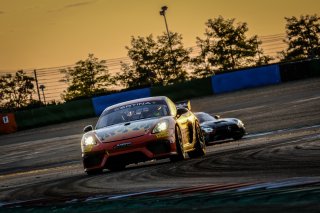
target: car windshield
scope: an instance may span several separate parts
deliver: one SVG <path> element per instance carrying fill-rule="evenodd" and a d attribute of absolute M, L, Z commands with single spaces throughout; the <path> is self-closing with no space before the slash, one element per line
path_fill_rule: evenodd
<path fill-rule="evenodd" d="M 137 120 L 156 117 L 160 117 L 169 115 L 168 107 L 167 106 L 165 102 L 156 101 L 152 101 L 150 102 L 146 102 L 136 103 L 125 105 L 105 111 L 100 117 L 97 123 L 96 128 L 97 129 L 104 128 L 102 127 L 110 126 L 115 124 L 124 123 Z"/>
<path fill-rule="evenodd" d="M 201 123 L 209 121 L 217 121 L 215 118 L 210 115 L 206 113 L 195 113 L 196 116 L 200 122 Z"/>

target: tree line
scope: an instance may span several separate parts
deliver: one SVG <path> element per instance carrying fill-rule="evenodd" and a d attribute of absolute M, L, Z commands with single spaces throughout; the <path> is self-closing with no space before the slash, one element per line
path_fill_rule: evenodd
<path fill-rule="evenodd" d="M 204 78 L 222 72 L 241 68 L 268 64 L 273 58 L 265 54 L 261 46 L 262 42 L 257 35 L 247 37 L 249 29 L 246 22 L 235 23 L 235 19 L 225 19 L 220 16 L 213 19 L 208 19 L 205 25 L 205 31 L 202 37 L 196 37 L 196 47 L 200 49 L 199 54 L 193 57 L 190 56 L 192 49 L 183 47 L 183 38 L 181 34 L 174 32 L 165 33 L 155 37 L 151 34 L 145 37 L 139 36 L 131 38 L 130 46 L 125 46 L 130 62 L 121 62 L 121 72 L 113 76 L 109 73 L 106 61 L 96 58 L 93 54 L 89 54 L 87 59 L 78 61 L 75 66 L 60 70 L 64 77 L 61 81 L 67 82 L 68 86 L 62 95 L 63 100 L 67 101 L 85 97 L 89 97 L 110 92 L 109 86 L 116 85 L 126 88 L 138 88 L 154 86 L 163 86 L 185 81 L 196 78 Z M 284 41 L 287 45 L 286 49 L 278 53 L 278 59 L 282 62 L 308 59 L 309 58 L 320 58 L 320 18 L 316 14 L 297 17 L 285 17 L 286 23 L 286 36 Z M 37 104 L 32 97 L 34 90 L 34 78 L 27 76 L 21 69 L 13 75 L 0 76 L 0 94 L 1 98 L 0 107 L 4 109 L 17 109 Z"/>

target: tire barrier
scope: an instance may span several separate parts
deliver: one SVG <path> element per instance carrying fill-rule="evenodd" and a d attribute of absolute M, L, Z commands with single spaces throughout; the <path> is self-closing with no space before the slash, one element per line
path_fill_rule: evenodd
<path fill-rule="evenodd" d="M 266 66 L 237 71 L 228 73 L 219 74 L 212 77 L 212 85 L 213 93 L 216 94 L 235 91 L 243 89 L 250 88 L 259 87 L 268 85 L 277 84 L 281 82 L 280 74 L 278 65 L 270 65 Z"/>
<path fill-rule="evenodd" d="M 96 116 L 99 116 L 103 111 L 106 107 L 122 102 L 131 100 L 135 99 L 140 98 L 150 97 L 151 93 L 150 92 L 150 88 L 143 88 L 145 89 L 140 89 L 122 92 L 108 95 L 104 96 L 96 97 L 92 98 L 92 100 L 94 111 Z"/>

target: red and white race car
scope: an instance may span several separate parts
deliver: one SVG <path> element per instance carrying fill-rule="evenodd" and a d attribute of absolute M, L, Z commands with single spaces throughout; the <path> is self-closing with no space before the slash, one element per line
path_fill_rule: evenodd
<path fill-rule="evenodd" d="M 94 174 L 101 173 L 104 168 L 108 169 L 112 171 L 124 169 L 128 164 L 137 163 L 154 159 L 170 158 L 171 161 L 176 161 L 186 159 L 186 152 L 191 158 L 205 155 L 206 149 L 204 138 L 198 121 L 195 115 L 187 108 L 180 104 L 176 106 L 169 98 L 161 96 L 133 100 L 117 104 L 106 108 L 101 115 L 94 129 L 92 124 L 84 128 L 84 134 L 81 141 L 82 154 L 84 169 L 87 174 Z"/>

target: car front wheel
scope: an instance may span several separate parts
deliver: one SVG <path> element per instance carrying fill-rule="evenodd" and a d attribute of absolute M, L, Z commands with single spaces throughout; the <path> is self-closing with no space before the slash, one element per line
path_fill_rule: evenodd
<path fill-rule="evenodd" d="M 175 128 L 175 139 L 177 155 L 172 156 L 170 159 L 173 163 L 174 162 L 184 160 L 186 157 L 186 155 L 183 145 L 182 137 L 180 128 L 177 125 Z"/>
<path fill-rule="evenodd" d="M 205 155 L 206 153 L 206 143 L 204 138 L 203 133 L 201 130 L 200 126 L 198 122 L 195 123 L 196 135 L 196 142 L 194 148 L 194 150 L 188 153 L 189 157 L 192 158 L 200 157 Z"/>
<path fill-rule="evenodd" d="M 241 129 L 241 131 L 240 132 L 233 135 L 232 137 L 234 140 L 238 140 L 242 139 L 243 135 L 244 137 L 245 131 L 246 130 Z"/>
<path fill-rule="evenodd" d="M 103 170 L 104 169 L 96 169 L 92 170 L 86 171 L 87 175 L 97 175 L 102 174 Z"/>

